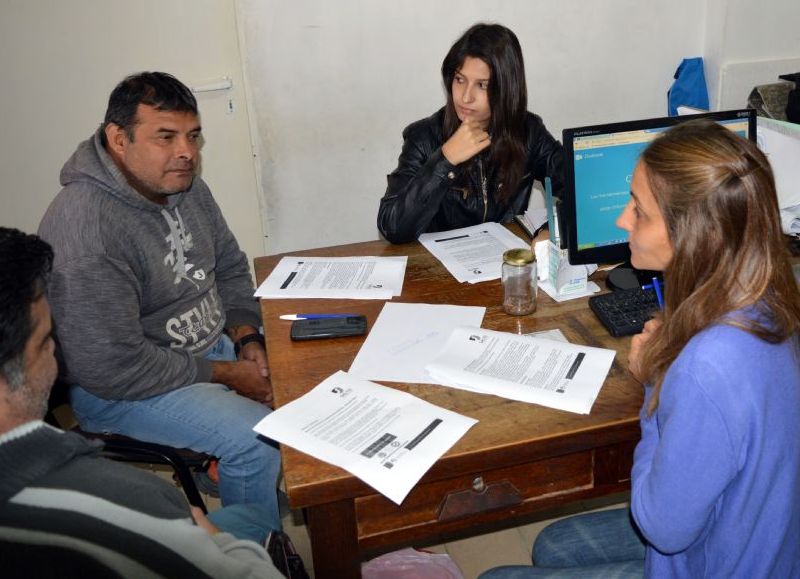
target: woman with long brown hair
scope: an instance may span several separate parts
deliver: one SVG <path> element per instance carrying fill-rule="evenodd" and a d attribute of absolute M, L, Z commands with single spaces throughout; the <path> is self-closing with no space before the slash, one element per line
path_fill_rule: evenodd
<path fill-rule="evenodd" d="M 766 157 L 752 144 L 711 121 L 689 121 L 670 130 L 646 148 L 633 174 L 630 199 L 617 224 L 628 231 L 633 265 L 638 268 L 664 271 L 665 309 L 631 342 L 630 371 L 647 386 L 641 417 L 642 438 L 635 451 L 630 509 L 576 516 L 553 524 L 541 533 L 534 546 L 535 567 L 498 568 L 483 575 L 492 578 L 613 576 L 618 577 L 800 577 L 800 293 L 791 268 L 786 241 L 781 232 L 773 175 Z"/>
<path fill-rule="evenodd" d="M 465 227 L 489 221 L 507 222 L 526 209 L 533 181 L 551 177 L 555 195 L 560 194 L 563 181 L 563 152 L 560 143 L 549 134 L 540 117 L 527 111 L 527 92 L 523 59 L 519 41 L 511 30 L 496 24 L 476 24 L 464 33 L 451 48 L 442 64 L 442 76 L 447 99 L 446 105 L 431 116 L 410 125 L 403 132 L 404 143 L 397 167 L 388 177 L 387 191 L 381 201 L 377 220 L 378 228 L 387 240 L 394 243 L 413 241 L 422 233 Z"/>

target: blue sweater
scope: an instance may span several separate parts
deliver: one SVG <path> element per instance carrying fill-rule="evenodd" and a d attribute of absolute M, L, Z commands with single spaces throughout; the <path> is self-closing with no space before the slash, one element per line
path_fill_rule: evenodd
<path fill-rule="evenodd" d="M 795 339 L 774 346 L 732 326 L 716 325 L 693 337 L 670 367 L 663 383 L 658 410 L 649 419 L 644 412 L 653 390 L 648 387 L 641 416 L 642 438 L 634 454 L 631 506 L 636 523 L 649 543 L 646 558 L 646 577 L 800 578 L 800 355 Z"/>

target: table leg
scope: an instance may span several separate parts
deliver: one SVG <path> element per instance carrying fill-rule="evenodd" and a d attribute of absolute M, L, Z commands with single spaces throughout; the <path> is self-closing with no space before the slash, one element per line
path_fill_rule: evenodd
<path fill-rule="evenodd" d="M 353 498 L 336 502 L 307 508 L 307 520 L 312 550 L 315 577 L 322 578 L 361 579 L 361 565 L 358 548 L 356 518 Z"/>

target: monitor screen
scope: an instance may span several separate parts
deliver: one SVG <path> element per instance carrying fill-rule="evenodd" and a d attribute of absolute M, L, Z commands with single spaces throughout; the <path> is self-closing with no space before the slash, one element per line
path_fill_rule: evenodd
<path fill-rule="evenodd" d="M 756 125 L 755 109 L 632 121 L 568 129 L 562 131 L 565 151 L 565 185 L 562 207 L 564 214 L 562 220 L 570 264 L 626 262 L 630 257 L 626 232 L 615 225 L 616 220 L 629 200 L 631 178 L 639 156 L 646 146 L 661 133 L 679 123 L 698 118 L 710 118 L 742 136 L 755 141 Z"/>

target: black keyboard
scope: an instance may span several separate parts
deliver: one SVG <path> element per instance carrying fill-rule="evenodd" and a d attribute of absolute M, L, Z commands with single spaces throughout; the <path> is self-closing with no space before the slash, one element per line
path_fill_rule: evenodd
<path fill-rule="evenodd" d="M 658 309 L 658 303 L 654 289 L 643 290 L 638 288 L 621 290 L 589 298 L 589 306 L 612 336 L 618 337 L 640 333 L 645 322 L 649 320 Z"/>

